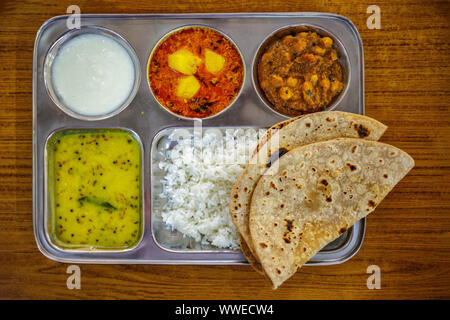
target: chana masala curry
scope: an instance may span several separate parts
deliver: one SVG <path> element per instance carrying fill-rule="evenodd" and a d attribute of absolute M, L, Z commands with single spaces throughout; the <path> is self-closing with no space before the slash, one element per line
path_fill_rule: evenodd
<path fill-rule="evenodd" d="M 258 64 L 258 80 L 261 88 L 275 110 L 288 116 L 297 116 L 302 114 L 325 110 L 330 103 L 343 89 L 343 72 L 337 51 L 333 47 L 333 40 L 329 37 L 322 37 L 314 31 L 308 31 L 284 36 L 273 41 L 262 55 Z"/>
<path fill-rule="evenodd" d="M 159 45 L 150 59 L 148 67 L 148 75 L 151 88 L 157 100 L 168 110 L 181 116 L 192 118 L 202 118 L 209 117 L 222 111 L 233 102 L 243 85 L 244 71 L 243 61 L 236 47 L 225 37 L 217 31 L 204 27 L 187 27 L 173 33 Z"/>

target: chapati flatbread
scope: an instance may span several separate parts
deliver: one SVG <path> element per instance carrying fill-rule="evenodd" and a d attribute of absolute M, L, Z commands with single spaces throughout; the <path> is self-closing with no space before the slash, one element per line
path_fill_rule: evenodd
<path fill-rule="evenodd" d="M 343 138 L 316 143 L 293 149 L 278 160 L 278 167 L 269 168 L 256 185 L 251 201 L 249 223 L 255 256 L 261 264 L 265 274 L 269 277 L 275 289 L 291 276 L 323 247 L 338 237 L 362 218 L 371 213 L 396 184 L 414 167 L 414 161 L 407 153 L 391 145 L 360 139 Z"/>
<path fill-rule="evenodd" d="M 241 250 L 247 260 L 251 265 L 259 274 L 264 275 L 264 271 L 260 263 L 256 259 L 254 255 L 250 252 L 250 250 L 245 241 L 242 237 L 243 236 L 239 235 L 240 245 Z"/>
<path fill-rule="evenodd" d="M 388 127 L 372 118 L 356 114 L 337 111 L 315 113 L 284 121 L 272 127 L 261 139 L 250 158 L 248 165 L 241 174 L 234 185 L 231 193 L 230 210 L 232 220 L 248 247 L 244 254 L 252 265 L 252 261 L 257 261 L 251 255 L 253 248 L 248 223 L 250 200 L 254 189 L 261 176 L 271 163 L 272 155 L 279 156 L 296 147 L 320 141 L 324 141 L 341 137 L 351 137 L 372 140 L 378 140 Z"/>
<path fill-rule="evenodd" d="M 253 151 L 252 156 L 251 154 L 252 159 L 256 159 L 257 154 L 263 145 L 269 140 L 270 140 L 271 136 L 280 129 L 284 127 L 288 124 L 302 117 L 303 116 L 299 116 L 299 117 L 292 118 L 278 123 L 266 130 L 265 134 L 261 137 Z"/>

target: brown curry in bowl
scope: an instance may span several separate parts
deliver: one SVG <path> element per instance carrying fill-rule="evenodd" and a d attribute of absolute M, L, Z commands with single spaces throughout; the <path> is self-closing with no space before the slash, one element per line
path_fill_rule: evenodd
<path fill-rule="evenodd" d="M 331 37 L 323 36 L 312 30 L 303 30 L 305 31 L 293 32 L 275 39 L 266 46 L 264 51 L 260 56 L 257 67 L 257 75 L 260 88 L 273 109 L 282 114 L 289 116 L 293 116 L 325 110 L 344 89 L 344 73 L 338 52 L 335 48 L 334 41 Z"/>

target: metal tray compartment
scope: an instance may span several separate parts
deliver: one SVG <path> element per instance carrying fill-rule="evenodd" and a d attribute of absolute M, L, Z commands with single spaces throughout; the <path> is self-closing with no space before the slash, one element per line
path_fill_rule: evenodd
<path fill-rule="evenodd" d="M 142 164 L 143 154 L 142 150 L 143 148 L 142 143 L 137 135 L 130 130 L 118 128 L 110 129 L 99 128 L 93 129 L 81 129 L 62 129 L 52 133 L 46 141 L 45 161 L 46 165 L 44 186 L 46 195 L 44 211 L 45 231 L 47 239 L 51 246 L 59 250 L 68 251 L 88 252 L 93 250 L 106 252 L 111 251 L 119 252 L 132 250 L 142 241 L 143 227 L 145 224 L 143 212 L 143 193 L 142 176 L 143 162 Z M 54 158 L 55 151 L 52 151 L 56 144 L 56 140 L 63 136 L 68 134 L 85 133 L 92 133 L 101 134 L 115 131 L 127 134 L 137 142 L 140 152 L 140 166 L 139 171 L 140 178 L 138 182 L 140 191 L 140 217 L 139 240 L 130 247 L 122 248 L 103 248 L 98 246 L 72 245 L 65 243 L 58 243 L 53 230 L 54 226 L 57 222 L 55 214 L 54 188 L 55 179 L 54 170 L 55 163 Z"/>
<path fill-rule="evenodd" d="M 193 121 L 178 119 L 160 108 L 150 91 L 145 72 L 150 53 L 158 41 L 168 32 L 181 26 L 194 24 L 210 26 L 227 34 L 239 47 L 245 61 L 247 75 L 251 74 L 253 59 L 257 49 L 264 39 L 275 30 L 288 25 L 311 24 L 331 31 L 345 49 L 350 67 L 348 87 L 333 110 L 364 114 L 364 75 L 362 42 L 356 29 L 349 20 L 341 16 L 319 13 L 279 13 L 275 14 L 197 14 L 167 15 L 81 15 L 81 25 L 96 25 L 110 29 L 118 33 L 134 48 L 140 63 L 142 77 L 136 97 L 126 109 L 114 117 L 96 121 L 85 121 L 71 117 L 57 108 L 46 91 L 43 72 L 46 53 L 55 41 L 67 31 L 66 16 L 52 18 L 41 27 L 36 37 L 33 62 L 33 220 L 35 237 L 39 250 L 47 257 L 57 261 L 71 263 L 160 264 L 248 264 L 240 251 L 211 249 L 196 251 L 183 250 L 179 251 L 168 250 L 154 233 L 157 228 L 157 220 L 152 220 L 152 170 L 152 143 L 166 135 L 172 127 L 193 127 Z M 143 193 L 144 227 L 142 241 L 135 248 L 122 252 L 77 252 L 62 250 L 51 245 L 45 232 L 45 201 L 46 197 L 45 174 L 45 143 L 53 131 L 72 128 L 120 128 L 132 130 L 141 139 L 143 146 Z M 251 77 L 247 76 L 241 95 L 231 108 L 218 116 L 203 121 L 203 127 L 245 127 L 266 128 L 285 119 L 264 105 L 257 95 Z M 365 223 L 364 218 L 344 235 L 325 248 L 309 261 L 307 265 L 325 265 L 341 263 L 349 259 L 359 250 L 364 237 Z"/>
<path fill-rule="evenodd" d="M 157 245 L 163 249 L 173 252 L 186 252 L 190 253 L 199 252 L 237 252 L 230 249 L 224 249 L 206 244 L 202 244 L 176 230 L 169 228 L 163 220 L 162 213 L 167 199 L 161 199 L 159 196 L 163 189 L 162 181 L 165 174 L 164 170 L 160 169 L 159 164 L 166 159 L 166 154 L 176 146 L 177 142 L 173 137 L 179 131 L 183 131 L 193 137 L 195 128 L 189 127 L 171 127 L 162 130 L 158 133 L 153 140 L 151 147 L 151 192 L 152 196 L 151 201 L 151 225 L 153 238 Z M 325 247 L 322 252 L 328 254 L 333 251 L 337 252 L 341 250 L 351 242 L 353 238 L 358 238 L 358 236 L 351 227 L 350 229 L 334 241 Z M 233 127 L 206 127 L 201 129 L 200 133 L 205 134 L 209 129 L 219 130 L 223 135 L 226 130 L 234 130 L 239 128 Z M 249 130 L 257 130 L 260 128 L 249 128 L 241 127 L 238 129 Z"/>

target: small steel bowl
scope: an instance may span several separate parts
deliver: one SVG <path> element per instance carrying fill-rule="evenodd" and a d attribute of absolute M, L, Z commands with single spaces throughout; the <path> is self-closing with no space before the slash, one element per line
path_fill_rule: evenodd
<path fill-rule="evenodd" d="M 313 31 L 323 37 L 327 36 L 333 39 L 333 48 L 339 53 L 339 61 L 343 70 L 343 79 L 344 89 L 340 94 L 333 98 L 325 110 L 326 111 L 330 111 L 335 109 L 345 95 L 347 91 L 351 73 L 349 60 L 347 52 L 340 40 L 331 32 L 319 26 L 308 24 L 299 24 L 297 25 L 292 25 L 284 26 L 275 30 L 264 39 L 259 46 L 254 57 L 252 65 L 252 80 L 254 88 L 258 96 L 265 106 L 283 118 L 291 118 L 295 116 L 283 114 L 276 110 L 271 102 L 267 98 L 259 83 L 258 76 L 258 65 L 262 55 L 266 52 L 267 47 L 276 40 L 278 40 L 288 35 L 295 35 L 301 32 Z"/>
<path fill-rule="evenodd" d="M 172 115 L 173 115 L 180 119 L 189 120 L 202 120 L 211 119 L 220 115 L 232 107 L 237 100 L 240 96 L 243 90 L 245 82 L 246 76 L 246 67 L 244 58 L 239 48 L 235 42 L 227 35 L 221 31 L 215 28 L 205 25 L 196 25 L 185 25 L 172 30 L 165 34 L 156 44 L 153 48 L 149 56 L 147 64 L 147 80 L 150 91 L 153 97 L 160 107 L 161 108 Z M 230 104 L 221 111 L 208 117 L 198 118 L 186 117 L 173 112 L 165 107 L 160 102 L 157 98 L 151 86 L 149 75 L 149 70 L 151 61 L 155 52 L 162 43 L 166 40 L 172 35 L 182 30 L 191 28 L 200 28 L 209 29 L 214 31 L 218 33 L 230 42 L 234 47 L 239 54 L 242 62 L 243 68 L 243 75 L 242 84 L 240 89 L 238 93 Z"/>
<path fill-rule="evenodd" d="M 48 51 L 45 58 L 43 71 L 44 77 L 44 81 L 47 92 L 51 99 L 60 110 L 69 115 L 75 118 L 89 121 L 100 120 L 112 117 L 118 114 L 126 108 L 133 100 L 139 88 L 141 76 L 139 60 L 133 47 L 121 36 L 112 30 L 97 26 L 84 26 L 79 29 L 74 29 L 65 33 L 55 41 Z M 52 81 L 52 68 L 53 62 L 62 46 L 73 38 L 85 34 L 95 34 L 105 36 L 110 38 L 122 45 L 129 55 L 134 66 L 134 82 L 133 87 L 127 99 L 118 107 L 109 113 L 97 115 L 87 115 L 76 112 L 64 103 L 61 97 L 59 97 L 54 88 Z"/>

